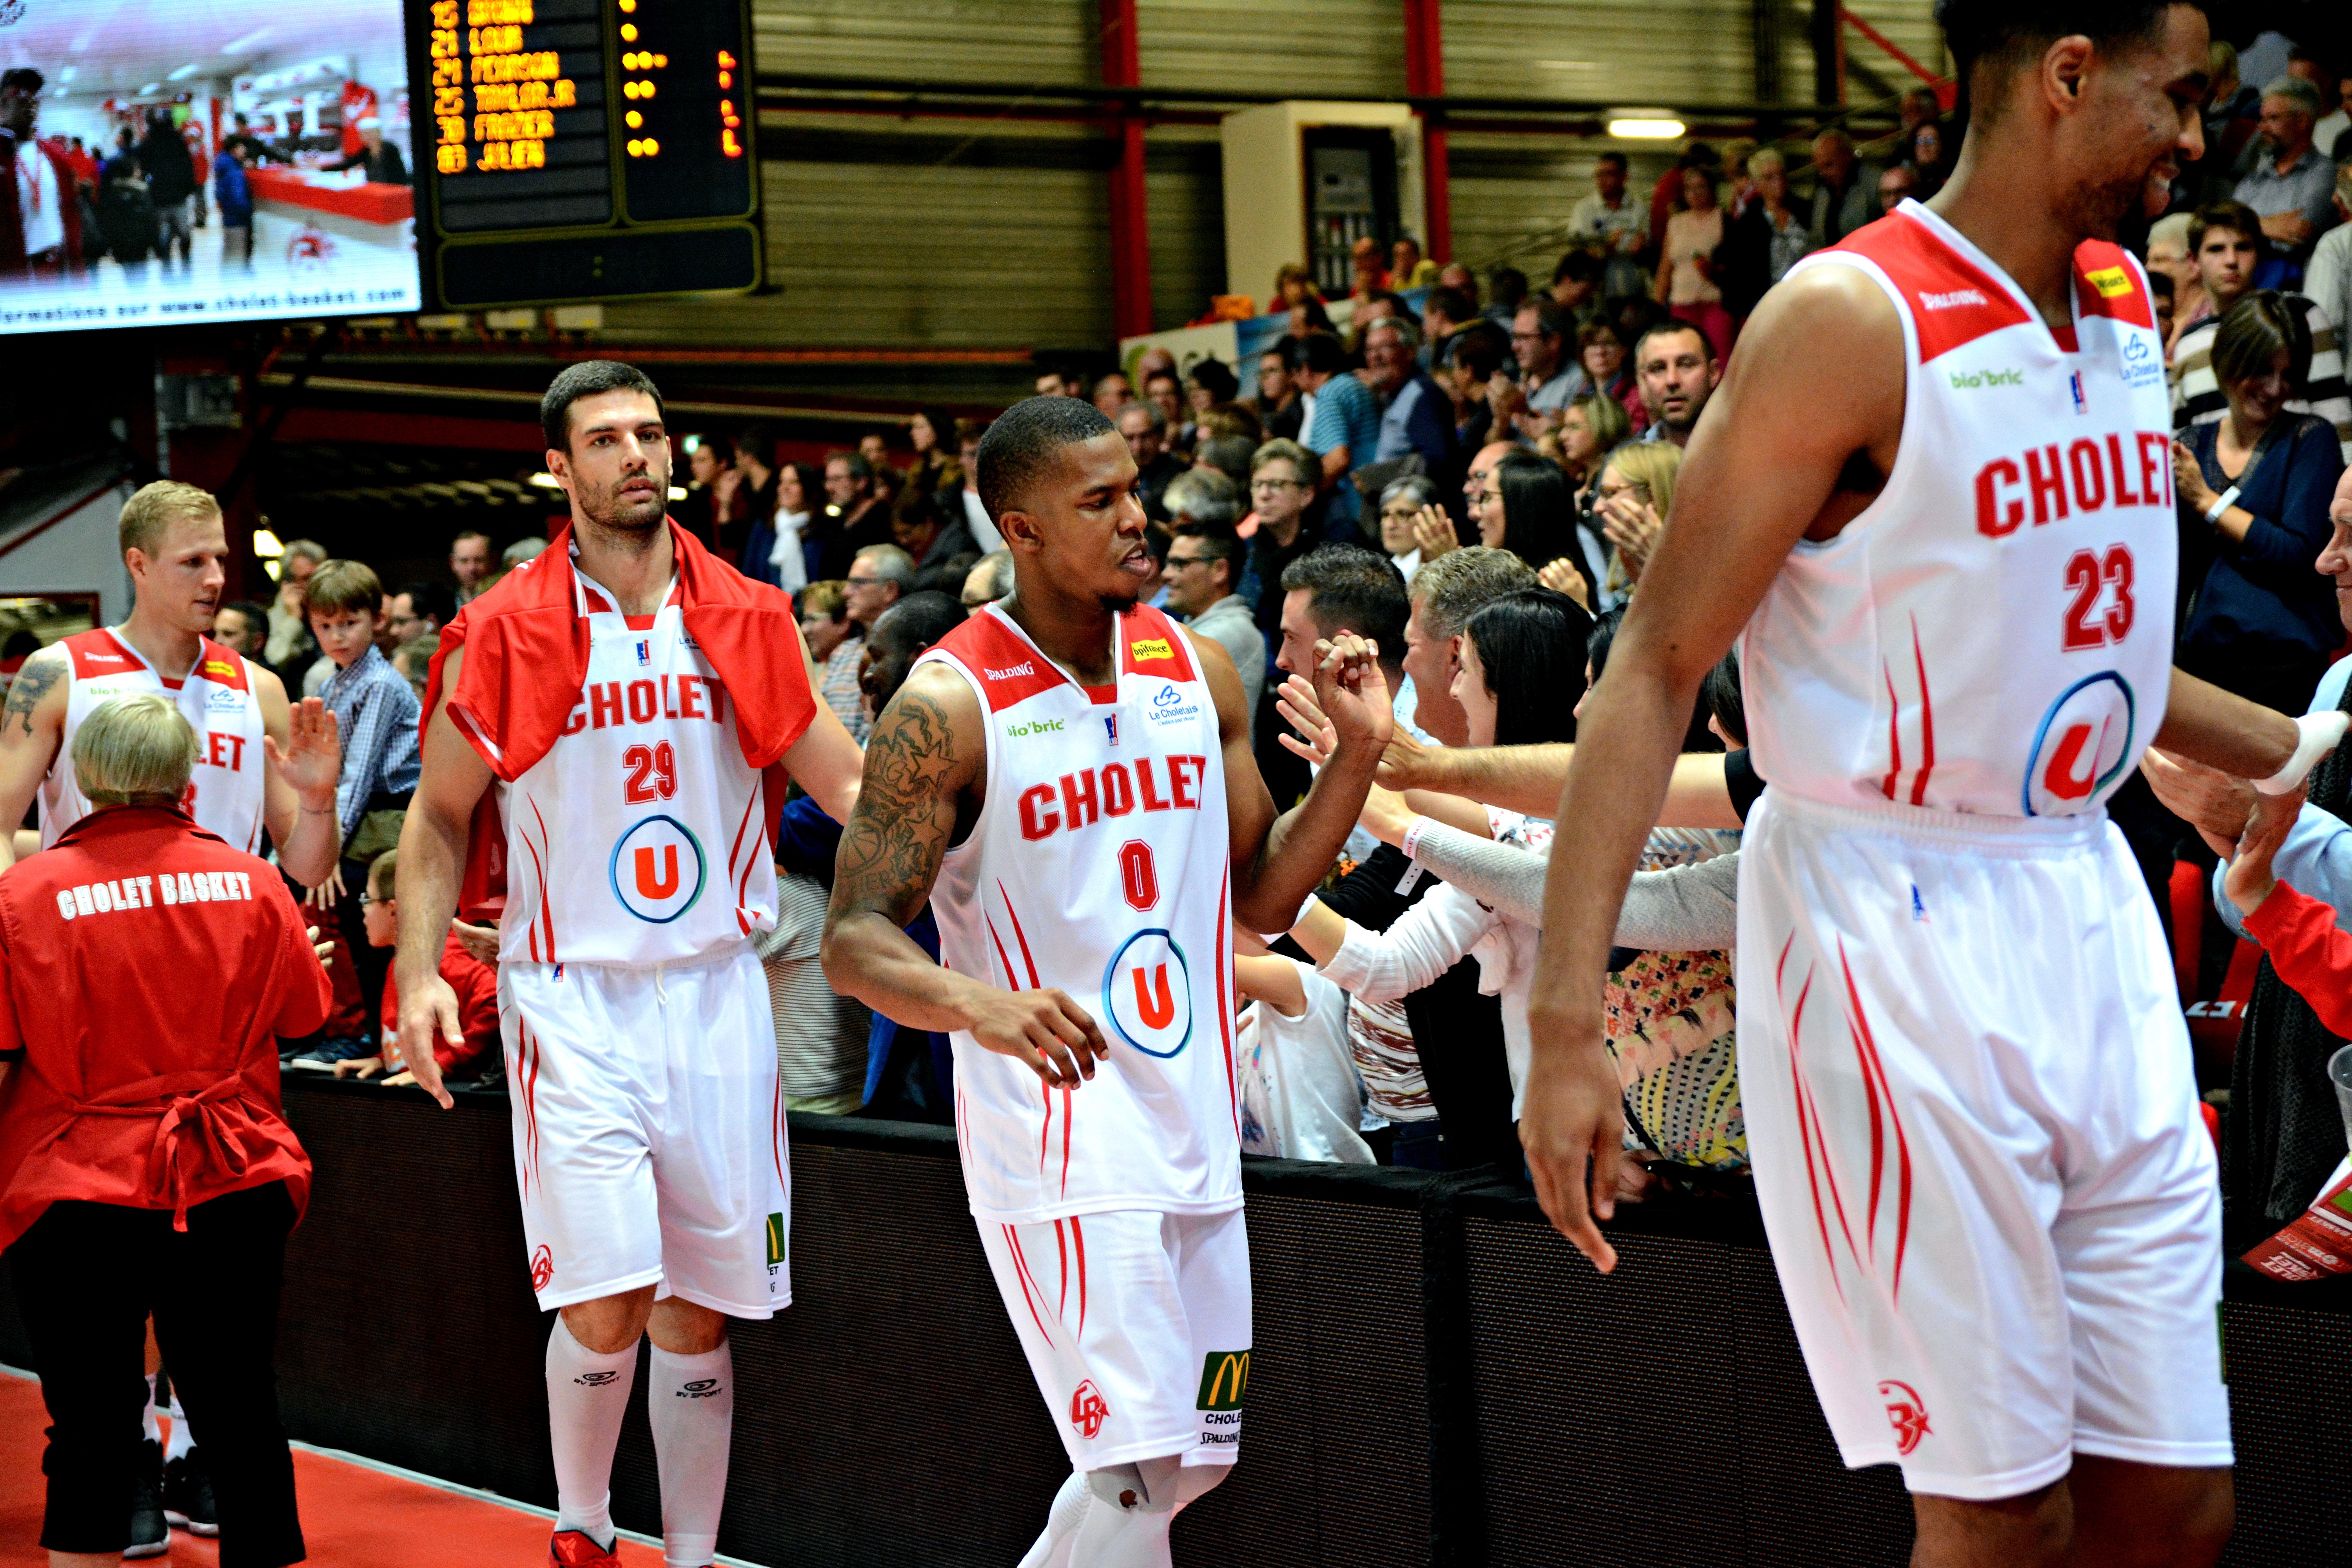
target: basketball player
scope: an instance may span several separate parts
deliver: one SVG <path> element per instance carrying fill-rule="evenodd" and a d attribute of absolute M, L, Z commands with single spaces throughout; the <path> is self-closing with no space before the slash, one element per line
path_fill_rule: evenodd
<path fill-rule="evenodd" d="M 1229 966 L 1234 921 L 1249 931 L 1282 929 L 1334 859 L 1362 804 L 1391 722 L 1371 647 L 1349 637 L 1325 647 L 1317 683 L 1341 733 L 1339 750 L 1299 806 L 1279 819 L 1254 762 L 1241 679 L 1223 648 L 1137 602 L 1155 579 L 1135 464 L 1116 427 L 1087 402 L 1045 396 L 1016 405 L 991 426 L 979 450 L 980 496 L 1014 557 L 1014 588 L 928 650 L 875 725 L 861 797 L 843 838 L 823 958 L 833 985 L 912 1027 L 952 1032 L 962 1169 L 984 1249 L 1074 1469 L 1023 1568 L 1165 1568 L 1173 1513 L 1213 1487 L 1236 1458 L 1251 1339 L 1250 1289 L 1242 1207 Z M 929 897 L 940 933 L 935 963 L 900 929 Z"/>
<path fill-rule="evenodd" d="M 221 510 L 212 495 L 194 486 L 162 479 L 142 488 L 123 505 L 117 537 L 134 592 L 131 612 L 122 624 L 71 636 L 29 657 L 11 687 L 0 729 L 0 823 L 14 830 L 38 795 L 41 847 L 51 845 L 89 810 L 68 763 L 73 733 L 97 708 L 125 695 L 162 694 L 174 702 L 201 741 L 186 805 L 198 825 L 236 848 L 259 854 L 265 827 L 285 873 L 308 888 L 324 880 L 341 848 L 333 801 L 341 755 L 333 718 L 317 698 L 292 705 L 278 677 L 218 644 L 208 634 L 222 597 L 229 550 Z M 0 833 L 0 871 L 15 861 L 8 833 Z"/>
<path fill-rule="evenodd" d="M 812 695 L 807 655 L 788 598 L 742 577 L 665 519 L 673 456 L 657 390 L 632 366 L 592 360 L 559 374 L 541 402 L 548 468 L 570 497 L 572 520 L 540 557 L 476 600 L 446 630 L 428 691 L 421 778 L 403 835 L 397 960 L 403 1055 L 421 1086 L 449 1105 L 430 1046 L 460 1038 L 457 1003 L 438 967 L 465 875 L 469 910 L 484 900 L 490 867 L 503 858 L 499 994 L 530 1278 L 541 1309 L 560 1309 L 546 1357 L 559 1510 L 549 1561 L 564 1568 L 614 1563 L 608 1479 L 644 1334 L 652 1337 L 650 1401 L 669 1568 L 698 1568 L 713 1561 L 730 1452 L 734 1389 L 726 1318 L 765 1319 L 789 1301 L 785 1132 L 768 993 L 752 939 L 774 923 L 773 825 L 789 773 L 828 811 L 845 818 L 856 794 L 860 755 L 838 720 Z"/>
<path fill-rule="evenodd" d="M 1771 784 L 1748 824 L 1738 896 L 1741 1075 L 1757 1181 L 1780 1276 L 1817 1392 L 1847 1465 L 1899 1463 L 1916 1502 L 1917 1564 L 2210 1563 L 2231 1523 L 2231 1442 L 2216 1326 L 2221 1268 L 2219 1188 L 2163 937 L 2133 859 L 2101 804 L 2151 742 L 2283 793 L 2341 735 L 2341 716 L 2298 724 L 2170 669 L 2177 539 L 2161 354 L 2145 274 L 2114 237 L 2200 151 L 2209 29 L 2198 7 L 2158 0 L 1944 0 L 1937 9 L 1974 111 L 1952 183 L 1804 262 L 1765 297 L 1691 443 L 1664 542 L 1584 717 L 1552 858 L 1522 1138 L 1546 1213 L 1601 1268 L 1615 1260 L 1591 1216 L 1608 1217 L 1621 1138 L 1618 1085 L 1601 1048 L 1601 975 L 1618 909 L 1703 675 L 1739 633 L 1756 766 Z"/>

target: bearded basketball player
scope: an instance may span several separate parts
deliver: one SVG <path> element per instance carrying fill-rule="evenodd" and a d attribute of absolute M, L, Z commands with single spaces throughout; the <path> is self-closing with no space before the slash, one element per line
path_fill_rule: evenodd
<path fill-rule="evenodd" d="M 1351 637 L 1323 646 L 1317 687 L 1339 733 L 1339 748 L 1301 805 L 1279 819 L 1254 761 L 1242 681 L 1223 649 L 1138 602 L 1155 577 L 1134 462 L 1112 423 L 1084 401 L 1045 396 L 1019 404 L 992 425 L 979 449 L 979 494 L 1014 557 L 1014 588 L 928 650 L 875 725 L 858 805 L 843 837 L 823 957 L 830 983 L 907 1026 L 951 1033 L 959 1142 L 971 1206 L 1012 1321 L 1074 1468 L 1022 1568 L 1166 1568 L 1172 1516 L 1221 1480 L 1237 1456 L 1251 1340 L 1251 1294 L 1240 1183 L 1230 966 L 1235 921 L 1251 931 L 1285 929 L 1345 843 L 1391 729 L 1373 647 Z M 942 962 L 933 962 L 901 930 L 929 899 L 940 928 Z"/>
<path fill-rule="evenodd" d="M 790 1302 L 785 1128 L 769 993 L 752 942 L 776 918 L 773 826 L 789 773 L 824 807 L 846 816 L 860 758 L 841 721 L 816 698 L 790 599 L 740 574 L 665 517 L 672 457 L 659 392 L 642 373 L 618 362 L 587 361 L 561 372 L 541 401 L 548 468 L 569 497 L 572 519 L 540 556 L 478 597 L 446 629 L 427 694 L 420 783 L 401 838 L 398 973 L 403 1053 L 419 1085 L 448 1106 L 433 1047 L 459 1038 L 456 998 L 437 970 L 454 911 L 484 900 L 494 840 L 504 848 L 498 987 L 530 1277 L 541 1308 L 558 1310 L 545 1355 L 559 1512 L 549 1552 L 555 1568 L 614 1564 L 609 1476 L 643 1337 L 650 1337 L 648 1406 L 662 1501 L 665 1568 L 700 1568 L 713 1561 L 729 1465 L 734 1392 L 727 1319 L 765 1319 Z"/>
<path fill-rule="evenodd" d="M 2342 735 L 2340 714 L 2296 724 L 2170 668 L 2177 538 L 2162 358 L 2145 272 L 2115 241 L 2126 220 L 2159 210 L 2180 162 L 2200 156 L 2209 27 L 2199 7 L 2157 0 L 1947 0 L 1937 8 L 1974 112 L 1951 184 L 1807 260 L 1766 296 L 1692 441 L 1664 539 L 1581 725 L 1551 860 L 1522 1139 L 1546 1213 L 1601 1268 L 1621 1136 L 1618 1085 L 1603 1053 L 1601 977 L 1620 902 L 1703 675 L 1739 636 L 1755 760 L 1771 786 L 1748 824 L 1738 894 L 1741 1076 L 1759 1191 L 1780 1280 L 1822 1406 L 1848 1466 L 1898 1463 L 1915 1500 L 1918 1565 L 2210 1564 L 2230 1531 L 2231 1450 L 2217 1331 L 2221 1236 L 2218 1181 L 2161 930 L 2133 859 L 2101 804 L 2152 742 L 2284 793 Z"/>

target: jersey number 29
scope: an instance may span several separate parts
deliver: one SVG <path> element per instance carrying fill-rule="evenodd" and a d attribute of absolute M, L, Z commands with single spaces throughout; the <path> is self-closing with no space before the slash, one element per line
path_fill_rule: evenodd
<path fill-rule="evenodd" d="M 647 804 L 674 797 L 677 788 L 675 752 L 671 742 L 664 742 L 651 747 L 640 744 L 628 747 L 622 756 L 625 771 L 625 797 L 629 805 Z"/>
<path fill-rule="evenodd" d="M 2076 552 L 2066 563 L 2065 584 L 2072 596 L 2064 623 L 2063 647 L 2066 651 L 2086 650 L 2122 641 L 2131 630 L 2136 616 L 2133 557 L 2127 548 L 2118 543 L 2102 553 L 2087 550 Z"/>

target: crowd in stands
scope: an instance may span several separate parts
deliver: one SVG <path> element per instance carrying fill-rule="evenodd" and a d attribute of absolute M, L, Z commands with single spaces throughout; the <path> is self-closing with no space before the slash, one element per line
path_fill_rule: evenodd
<path fill-rule="evenodd" d="M 1943 187 L 1965 132 L 1925 89 L 1905 98 L 1896 132 L 1860 146 L 1839 128 L 1789 144 L 1692 142 L 1645 193 L 1613 153 L 1565 215 L 1571 243 L 1541 289 L 1517 269 L 1435 263 L 1410 241 L 1358 247 L 1352 292 L 1327 300 L 1305 267 L 1284 268 L 1272 295 L 1290 331 L 1259 358 L 1246 393 L 1234 366 L 1150 350 L 1106 374 L 1047 366 L 1036 392 L 1092 400 L 1129 445 L 1159 577 L 1151 600 L 1231 655 L 1255 717 L 1254 752 L 1278 801 L 1296 800 L 1328 742 L 1307 681 L 1316 641 L 1349 630 L 1377 641 L 1398 731 L 1350 849 L 1291 930 L 1237 938 L 1245 1147 L 1297 1159 L 1518 1169 L 1514 1111 L 1528 1062 L 1527 1008 L 1550 826 L 1580 706 L 1671 510 L 1680 460 L 1750 316 L 1797 262 Z M 2301 49 L 2257 86 L 2217 42 L 2203 158 L 2185 167 L 2142 249 L 2176 413 L 2172 466 L 2182 546 L 2177 657 L 2189 671 L 2284 711 L 2343 701 L 2345 513 L 2338 489 L 2352 436 L 2341 343 L 2352 309 L 2352 85 Z M 1013 590 L 1013 561 L 977 496 L 976 449 L 989 420 L 925 407 L 812 463 L 786 460 L 768 426 L 682 437 L 676 521 L 747 574 L 793 595 L 821 695 L 861 742 L 920 651 Z M 1734 1180 L 1744 1166 L 1729 952 L 1739 824 L 1763 785 L 1748 762 L 1736 657 L 1711 679 L 1621 927 L 1607 1011 L 1637 1156 L 1627 1191 Z M 344 903 L 346 1007 L 300 1059 L 362 1075 L 385 1068 L 376 1020 L 392 1015 L 371 945 L 389 934 L 398 808 L 415 781 L 417 700 L 443 626 L 541 542 L 507 551 L 471 532 L 452 541 L 446 577 L 386 591 L 367 568 L 294 542 L 274 602 L 224 606 L 217 637 L 328 701 L 343 723 L 345 867 L 313 902 Z M 796 799 L 782 828 L 782 911 L 764 939 L 787 1092 L 796 1109 L 945 1120 L 953 1064 L 942 1039 L 897 1026 L 825 987 L 816 955 L 839 826 Z M 2164 903 L 2175 862 L 2226 859 L 2252 803 L 2161 760 L 2115 807 Z M 2282 851 L 2279 871 L 2352 910 L 2348 828 L 2331 816 Z M 489 997 L 488 933 L 459 926 L 446 964 L 461 996 Z M 488 1000 L 448 1066 L 497 1071 Z"/>

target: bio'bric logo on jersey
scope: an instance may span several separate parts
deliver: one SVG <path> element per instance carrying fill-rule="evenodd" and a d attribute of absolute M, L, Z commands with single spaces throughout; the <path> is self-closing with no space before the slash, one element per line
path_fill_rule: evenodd
<path fill-rule="evenodd" d="M 2066 689 L 2049 708 L 2036 730 L 2021 789 L 2022 809 L 2031 817 L 2077 814 L 2121 775 L 2131 757 L 2136 721 L 2136 698 L 2127 681 L 2112 669 L 2087 676 Z"/>
<path fill-rule="evenodd" d="M 1150 928 L 1136 932 L 1118 948 L 1105 969 L 1102 990 L 1103 1014 L 1120 1040 L 1147 1055 L 1165 1059 L 1179 1056 L 1188 1045 L 1193 1023 L 1188 964 L 1183 952 L 1165 928 Z"/>
<path fill-rule="evenodd" d="M 618 903 L 636 919 L 656 924 L 671 923 L 688 912 L 698 900 L 707 879 L 707 858 L 698 837 L 676 817 L 655 814 L 634 824 L 617 839 L 608 863 L 608 877 Z"/>

